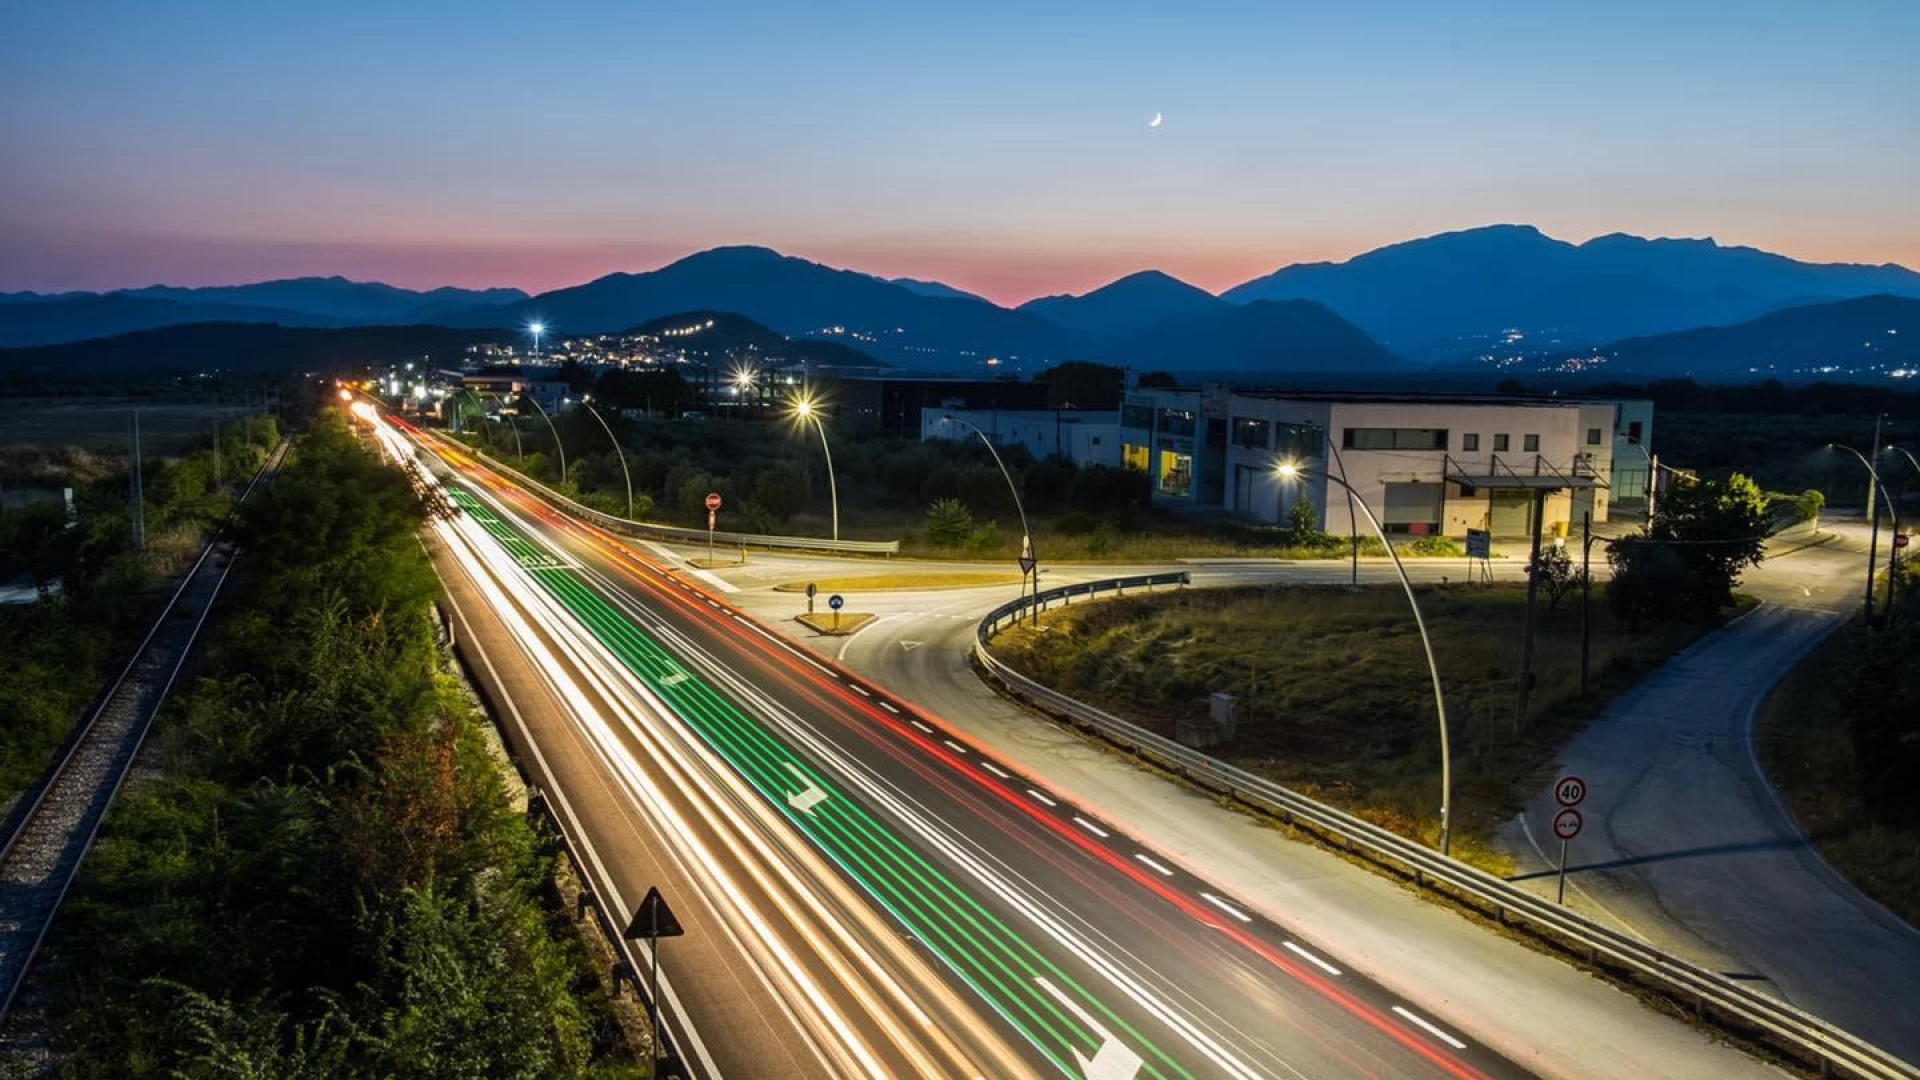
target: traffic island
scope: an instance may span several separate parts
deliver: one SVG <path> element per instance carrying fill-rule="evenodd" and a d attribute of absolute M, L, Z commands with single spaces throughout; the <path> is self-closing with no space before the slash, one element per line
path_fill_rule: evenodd
<path fill-rule="evenodd" d="M 852 634 L 874 620 L 877 615 L 870 613 L 841 611 L 836 612 L 805 614 L 796 616 L 796 620 L 822 636 L 844 636 Z"/>

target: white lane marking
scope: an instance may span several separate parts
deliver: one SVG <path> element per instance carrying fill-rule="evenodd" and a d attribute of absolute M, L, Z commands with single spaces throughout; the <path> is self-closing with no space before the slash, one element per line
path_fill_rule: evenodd
<path fill-rule="evenodd" d="M 1053 997 L 1069 1010 L 1100 1039 L 1100 1044 L 1094 1056 L 1090 1060 L 1076 1048 L 1071 1049 L 1085 1080 L 1129 1080 L 1136 1076 L 1144 1063 L 1140 1057 L 1123 1043 L 1116 1039 L 1092 1016 L 1069 996 L 1044 978 L 1036 978 L 1036 982 Z"/>
<path fill-rule="evenodd" d="M 856 683 L 849 683 L 848 686 L 853 690 L 863 696 L 872 697 L 871 692 L 864 687 Z"/>
<path fill-rule="evenodd" d="M 1053 807 L 1057 806 L 1056 802 L 1046 795 L 1036 790 L 1030 788 L 1026 791 L 1030 796 L 1048 806 Z"/>
<path fill-rule="evenodd" d="M 1001 779 L 1010 779 L 1012 775 L 989 762 L 982 762 L 981 767 L 997 777 Z"/>
<path fill-rule="evenodd" d="M 911 719 L 909 722 L 916 728 L 931 735 L 935 731 L 931 726 L 917 719 Z"/>
<path fill-rule="evenodd" d="M 1252 921 L 1252 917 L 1214 894 L 1202 892 L 1202 897 L 1214 906 L 1244 923 Z"/>
<path fill-rule="evenodd" d="M 1398 1005 L 1394 1005 L 1391 1010 L 1457 1050 L 1465 1050 L 1467 1044 L 1444 1031 L 1425 1019 Z"/>
<path fill-rule="evenodd" d="M 835 672 L 830 668 L 802 652 L 796 650 L 796 653 L 800 658 L 828 676 L 835 676 Z"/>
<path fill-rule="evenodd" d="M 737 587 L 730 584 L 710 572 L 693 566 L 691 561 L 669 548 L 655 541 L 641 540 L 640 543 L 667 561 L 669 565 L 684 564 L 686 573 L 726 593 L 733 593 L 739 591 Z M 684 581 L 678 581 L 680 585 L 690 591 L 692 587 Z"/>
<path fill-rule="evenodd" d="M 677 672 L 664 677 L 660 681 L 661 685 L 665 687 L 670 687 L 675 686 L 692 678 L 691 674 L 684 672 Z"/>
<path fill-rule="evenodd" d="M 889 702 L 883 701 L 879 702 L 880 707 L 888 711 L 897 715 L 901 712 L 896 706 Z"/>
<path fill-rule="evenodd" d="M 787 801 L 790 806 L 804 813 L 811 815 L 818 804 L 828 798 L 828 794 L 814 784 L 806 772 L 793 762 L 785 762 L 785 767 L 806 785 L 803 791 L 787 795 Z"/>
<path fill-rule="evenodd" d="M 1328 973 L 1337 976 L 1341 975 L 1343 971 L 1293 942 L 1287 941 L 1283 943 L 1284 947 Z"/>
<path fill-rule="evenodd" d="M 1135 859 L 1164 876 L 1172 876 L 1174 872 L 1171 868 L 1143 853 L 1135 853 Z"/>
<path fill-rule="evenodd" d="M 1092 822 L 1076 814 L 1072 819 L 1077 825 L 1103 839 L 1108 837 L 1109 833 Z"/>
<path fill-rule="evenodd" d="M 950 739 L 943 739 L 942 741 L 945 746 L 958 753 L 964 754 L 968 752 L 966 747 Z"/>

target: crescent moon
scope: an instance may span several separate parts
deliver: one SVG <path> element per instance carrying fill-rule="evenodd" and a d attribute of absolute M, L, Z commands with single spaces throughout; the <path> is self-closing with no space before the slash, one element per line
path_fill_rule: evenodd
<path fill-rule="evenodd" d="M 1154 128 L 1161 126 L 1163 118 L 1161 112 L 1156 112 L 1150 120 L 1147 126 Z"/>

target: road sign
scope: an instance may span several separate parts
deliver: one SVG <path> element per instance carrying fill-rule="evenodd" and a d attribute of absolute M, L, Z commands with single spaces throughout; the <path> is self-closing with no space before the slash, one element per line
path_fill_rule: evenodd
<path fill-rule="evenodd" d="M 1584 780 L 1577 776 L 1567 775 L 1557 781 L 1554 790 L 1555 797 L 1561 806 L 1570 808 L 1578 805 L 1584 800 L 1587 790 Z"/>
<path fill-rule="evenodd" d="M 833 610 L 837 612 L 844 606 L 844 598 L 838 594 L 834 594 L 828 598 L 828 606 Z"/>
<path fill-rule="evenodd" d="M 656 886 L 651 888 L 636 909 L 624 936 L 628 940 L 640 940 L 682 936 L 686 932 L 668 906 Z"/>
<path fill-rule="evenodd" d="M 1570 840 L 1579 834 L 1583 825 L 1583 819 L 1578 810 L 1569 807 L 1560 811 L 1553 820 L 1553 831 L 1555 836 L 1563 841 Z"/>
<path fill-rule="evenodd" d="M 1486 559 L 1490 558 L 1490 531 L 1469 528 L 1467 532 L 1466 541 L 1466 550 L 1468 558 Z"/>
<path fill-rule="evenodd" d="M 1019 560 L 1019 565 L 1022 570 L 1023 574 L 1032 573 L 1037 563 L 1036 559 L 1030 555 L 1022 555 Z"/>
<path fill-rule="evenodd" d="M 722 498 L 720 494 L 716 492 L 711 492 L 705 496 L 705 507 L 710 513 L 719 509 L 722 505 Z"/>
<path fill-rule="evenodd" d="M 817 584 L 810 582 L 805 586 L 805 594 L 810 599 L 814 598 L 817 594 Z"/>
<path fill-rule="evenodd" d="M 710 532 L 713 531 L 716 525 L 716 514 L 710 510 L 707 516 L 708 527 Z"/>

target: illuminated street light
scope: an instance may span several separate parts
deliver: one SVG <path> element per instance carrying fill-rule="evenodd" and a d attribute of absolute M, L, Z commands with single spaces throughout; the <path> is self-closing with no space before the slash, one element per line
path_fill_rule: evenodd
<path fill-rule="evenodd" d="M 1295 480 L 1310 473 L 1324 478 L 1345 488 L 1378 534 L 1390 557 L 1409 603 L 1416 626 L 1420 634 L 1430 674 L 1437 715 L 1442 763 L 1441 820 L 1440 848 L 1442 855 L 1450 855 L 1451 801 L 1451 767 L 1448 729 L 1442 687 L 1429 635 L 1413 589 L 1396 551 L 1367 502 L 1346 480 L 1323 471 L 1306 469 L 1291 461 L 1282 461 L 1275 464 L 1274 471 L 1283 480 Z"/>
<path fill-rule="evenodd" d="M 349 402 L 353 400 L 353 396 L 352 392 L 344 388 L 338 391 L 340 400 L 344 402 Z"/>
<path fill-rule="evenodd" d="M 818 404 L 809 396 L 802 395 L 795 398 L 791 406 L 792 415 L 803 424 L 810 422 L 818 430 L 821 440 L 829 477 L 833 541 L 839 541 L 839 524 L 837 500 L 837 484 L 834 474 L 830 450 Z"/>
<path fill-rule="evenodd" d="M 540 339 L 546 329 L 544 322 L 534 321 L 528 325 L 527 329 L 533 339 L 533 356 L 537 358 L 539 354 Z"/>
<path fill-rule="evenodd" d="M 1864 613 L 1870 623 L 1874 613 L 1874 576 L 1877 563 L 1877 545 L 1879 529 L 1879 514 L 1875 496 L 1887 506 L 1894 535 L 1898 535 L 1898 523 L 1897 508 L 1872 461 L 1858 450 L 1844 444 L 1828 443 L 1828 450 L 1843 450 L 1852 455 L 1867 469 L 1870 477 L 1867 512 L 1871 524 L 1867 568 Z M 1894 574 L 1889 574 L 1888 610 L 1891 615 Z M 1879 422 L 1877 417 L 1874 444 L 1878 446 Z"/>

